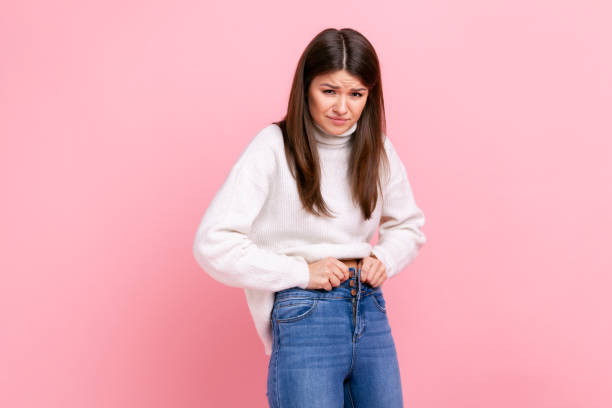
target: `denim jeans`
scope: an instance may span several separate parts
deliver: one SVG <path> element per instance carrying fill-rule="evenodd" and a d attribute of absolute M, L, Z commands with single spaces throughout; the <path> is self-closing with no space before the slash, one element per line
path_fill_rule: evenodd
<path fill-rule="evenodd" d="M 291 288 L 276 292 L 271 317 L 273 332 L 273 347 L 269 362 L 266 394 L 270 408 L 301 408 L 305 407 L 328 408 L 399 408 L 403 407 L 400 373 L 395 346 L 388 320 L 385 302 L 381 287 L 375 287 L 360 281 L 360 268 L 349 267 L 351 277 L 332 290 Z"/>

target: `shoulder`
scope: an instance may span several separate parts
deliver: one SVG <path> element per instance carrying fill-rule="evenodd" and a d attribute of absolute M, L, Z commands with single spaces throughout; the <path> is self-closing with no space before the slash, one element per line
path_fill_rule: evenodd
<path fill-rule="evenodd" d="M 386 181 L 387 185 L 395 183 L 400 180 L 406 177 L 406 172 L 405 167 L 394 145 L 389 137 L 383 132 L 384 148 L 388 161 L 388 172 L 383 172 L 387 176 Z"/>
<path fill-rule="evenodd" d="M 386 153 L 389 158 L 390 160 L 392 155 L 393 156 L 395 160 L 398 156 L 394 145 L 389 137 L 383 132 L 383 138 L 384 148 Z"/>
<path fill-rule="evenodd" d="M 278 151 L 284 144 L 282 132 L 279 126 L 273 123 L 271 123 L 260 129 L 251 139 L 248 144 L 247 148 L 251 150 L 265 152 Z"/>
<path fill-rule="evenodd" d="M 278 157 L 283 148 L 282 130 L 276 124 L 269 124 L 257 131 L 250 139 L 240 154 L 235 166 L 237 170 L 241 168 L 240 173 L 249 178 L 259 180 L 271 178 L 277 170 Z"/>
<path fill-rule="evenodd" d="M 243 162 L 262 161 L 275 157 L 278 151 L 283 148 L 283 139 L 281 130 L 276 124 L 269 124 L 257 131 L 248 141 L 240 154 L 239 161 Z"/>
<path fill-rule="evenodd" d="M 399 158 L 395 149 L 395 147 L 392 142 L 390 138 L 383 132 L 383 145 L 385 154 L 389 162 L 390 167 L 393 167 L 395 165 Z"/>

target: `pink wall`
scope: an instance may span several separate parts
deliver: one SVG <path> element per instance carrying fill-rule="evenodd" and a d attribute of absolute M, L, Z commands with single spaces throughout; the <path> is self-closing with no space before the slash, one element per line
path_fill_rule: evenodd
<path fill-rule="evenodd" d="M 295 63 L 308 41 L 323 28 L 351 26 L 371 39 L 381 59 L 388 116 L 388 131 L 406 165 L 418 202 L 426 214 L 428 243 L 415 262 L 385 286 L 391 322 L 399 352 L 406 406 L 423 408 L 608 407 L 612 405 L 612 274 L 611 236 L 612 224 L 612 98 L 611 5 L 604 1 L 556 1 L 300 2 L 263 2 L 39 1 L 4 1 L 0 13 L 0 155 L 2 244 L 0 302 L 0 407 L 264 407 L 267 358 L 257 337 L 241 290 L 220 285 L 196 266 L 191 250 L 195 230 L 202 214 L 240 152 L 259 129 L 283 115 Z"/>

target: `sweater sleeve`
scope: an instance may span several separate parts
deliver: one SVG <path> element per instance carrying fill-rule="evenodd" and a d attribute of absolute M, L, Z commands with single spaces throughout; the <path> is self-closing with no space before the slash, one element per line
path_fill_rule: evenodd
<path fill-rule="evenodd" d="M 277 291 L 296 286 L 304 289 L 308 286 L 310 277 L 308 265 L 304 258 L 299 256 L 286 256 L 258 246 L 248 237 L 252 222 L 256 218 L 267 199 L 274 173 L 276 161 L 269 133 L 263 131 L 254 137 L 243 151 L 224 182 L 213 198 L 202 218 L 196 233 L 193 248 L 193 253 L 198 264 L 214 279 L 229 286 L 252 289 L 263 289 L 271 291 Z"/>
<path fill-rule="evenodd" d="M 419 250 L 426 243 L 426 238 L 421 229 L 425 222 L 424 212 L 416 205 L 406 170 L 389 138 L 385 137 L 385 142 L 390 172 L 388 181 L 383 188 L 383 204 L 379 229 L 378 243 L 372 248 L 372 252 L 385 266 L 388 279 L 395 276 L 413 261 L 417 255 Z"/>

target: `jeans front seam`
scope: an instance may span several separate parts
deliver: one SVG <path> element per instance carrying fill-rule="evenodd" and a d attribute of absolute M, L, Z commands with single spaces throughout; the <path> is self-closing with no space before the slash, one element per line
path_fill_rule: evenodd
<path fill-rule="evenodd" d="M 354 402 L 353 400 L 351 388 L 350 383 L 350 379 L 348 384 L 347 384 L 349 399 L 351 403 L 351 407 L 354 408 L 355 408 Z"/>

